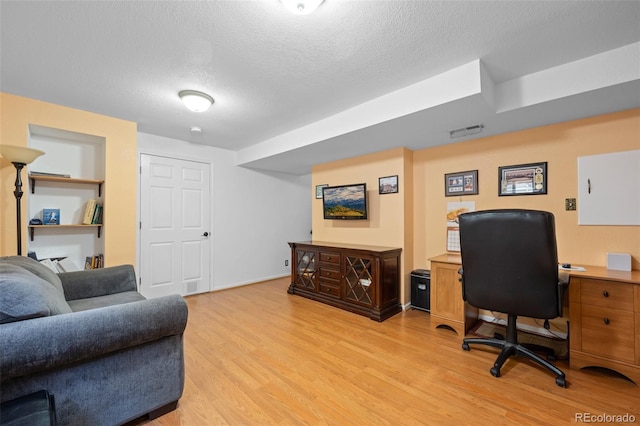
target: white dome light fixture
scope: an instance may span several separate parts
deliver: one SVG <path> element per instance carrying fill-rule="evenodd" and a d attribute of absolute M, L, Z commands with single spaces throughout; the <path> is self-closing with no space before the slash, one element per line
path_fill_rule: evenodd
<path fill-rule="evenodd" d="M 191 90 L 184 90 L 179 92 L 179 96 L 187 108 L 195 112 L 203 112 L 207 110 L 213 104 L 214 100 L 213 98 L 205 93 L 197 91 Z"/>
<path fill-rule="evenodd" d="M 317 9 L 318 7 L 324 0 L 280 0 L 286 9 L 293 13 L 297 15 L 306 15 L 311 13 Z"/>

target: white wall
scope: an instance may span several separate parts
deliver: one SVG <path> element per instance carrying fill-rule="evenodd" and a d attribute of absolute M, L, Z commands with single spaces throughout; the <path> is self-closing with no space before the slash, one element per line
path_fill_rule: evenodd
<path fill-rule="evenodd" d="M 138 154 L 151 154 L 212 163 L 212 194 L 213 206 L 212 225 L 213 289 L 217 290 L 288 275 L 291 267 L 285 267 L 285 261 L 290 259 L 288 241 L 311 240 L 311 175 L 300 176 L 252 170 L 236 166 L 236 152 L 143 133 L 138 133 Z M 138 238 L 138 257 L 140 251 Z"/>

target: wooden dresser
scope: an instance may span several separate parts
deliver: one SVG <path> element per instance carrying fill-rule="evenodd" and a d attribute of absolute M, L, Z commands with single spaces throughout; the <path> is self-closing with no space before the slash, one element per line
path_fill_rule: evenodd
<path fill-rule="evenodd" d="M 570 345 L 570 368 L 577 369 L 593 366 L 608 368 L 624 375 L 640 385 L 640 271 L 615 271 L 596 266 L 585 266 L 586 272 L 571 271 L 569 287 Z"/>
<path fill-rule="evenodd" d="M 348 244 L 317 242 L 290 242 L 291 252 L 291 283 L 287 293 L 299 295 L 322 302 L 356 313 L 367 316 L 374 320 L 382 321 L 401 311 L 400 294 L 400 248 L 394 248 Z"/>

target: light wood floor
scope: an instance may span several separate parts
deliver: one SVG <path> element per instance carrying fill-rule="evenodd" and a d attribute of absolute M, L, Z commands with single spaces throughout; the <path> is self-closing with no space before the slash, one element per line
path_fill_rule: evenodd
<path fill-rule="evenodd" d="M 629 413 L 640 423 L 640 388 L 629 381 L 598 371 L 575 371 L 569 369 L 566 362 L 557 363 L 567 374 L 568 388 L 556 387 L 554 376 L 528 362 L 509 360 L 502 369 L 502 377 L 495 378 L 488 372 L 497 355 L 496 349 L 473 347 L 469 353 L 461 349 L 460 338 L 450 331 L 434 328 L 426 311 L 408 310 L 381 323 L 297 296 L 287 295 L 288 278 L 228 290 L 188 297 L 190 312 L 185 338 L 186 385 L 177 409 L 153 421 L 140 420 L 137 424 L 162 425 L 508 425 L 574 424 L 578 413 L 621 415 Z"/>

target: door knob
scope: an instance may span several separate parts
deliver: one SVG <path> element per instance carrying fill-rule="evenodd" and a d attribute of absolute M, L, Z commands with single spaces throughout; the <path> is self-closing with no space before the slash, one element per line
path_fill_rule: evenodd
<path fill-rule="evenodd" d="M 209 235 L 209 233 L 205 231 L 203 235 L 204 237 L 208 237 Z"/>

